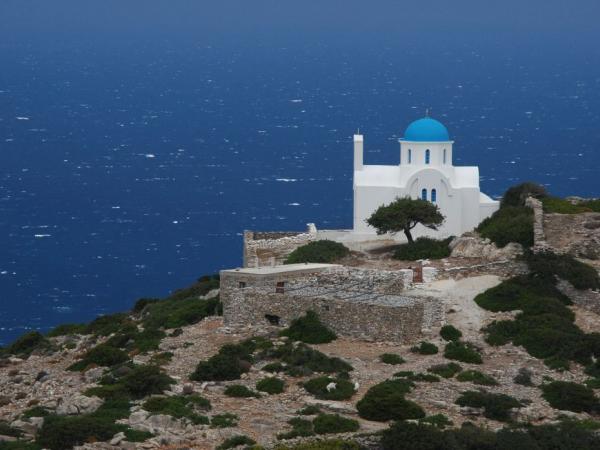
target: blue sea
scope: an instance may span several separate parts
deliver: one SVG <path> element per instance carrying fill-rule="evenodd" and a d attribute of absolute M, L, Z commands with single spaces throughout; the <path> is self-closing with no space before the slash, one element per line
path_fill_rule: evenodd
<path fill-rule="evenodd" d="M 583 45 L 575 35 L 528 34 L 526 28 L 491 35 L 484 30 L 467 32 L 395 33 L 371 24 L 359 40 L 353 33 L 324 33 L 321 21 L 312 35 L 310 27 L 272 30 L 245 29 L 230 37 L 223 31 L 212 35 L 185 22 L 182 32 L 156 33 L 147 27 L 126 29 L 121 22 L 114 34 L 102 23 L 88 33 L 84 27 L 17 28 L 12 20 L 28 15 L 0 9 L 0 29 L 0 91 L 0 346 L 30 329 L 45 331 L 59 323 L 87 321 L 101 314 L 128 309 L 138 297 L 161 297 L 203 275 L 241 264 L 242 230 L 303 230 L 309 221 L 321 228 L 350 228 L 352 221 L 352 135 L 358 128 L 365 136 L 365 159 L 367 164 L 397 164 L 399 151 L 398 139 L 411 121 L 424 116 L 425 110 L 448 127 L 454 144 L 455 165 L 479 165 L 482 190 L 496 198 L 511 184 L 535 179 L 557 195 L 600 196 L 600 51 L 593 41 Z"/>

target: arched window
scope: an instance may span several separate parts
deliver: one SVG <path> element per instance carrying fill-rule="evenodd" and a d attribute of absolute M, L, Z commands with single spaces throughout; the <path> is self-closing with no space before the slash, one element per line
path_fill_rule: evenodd
<path fill-rule="evenodd" d="M 412 161 L 412 151 L 410 148 L 408 151 L 408 163 L 410 164 Z"/>
<path fill-rule="evenodd" d="M 435 203 L 437 199 L 437 193 L 436 189 L 432 189 L 431 192 L 431 202 Z"/>
<path fill-rule="evenodd" d="M 427 189 L 422 189 L 421 195 L 421 199 L 423 200 L 427 200 Z"/>
<path fill-rule="evenodd" d="M 428 148 L 425 152 L 425 164 L 430 164 L 430 151 Z"/>
<path fill-rule="evenodd" d="M 447 151 L 445 148 L 443 151 L 443 164 L 446 164 L 447 160 Z"/>

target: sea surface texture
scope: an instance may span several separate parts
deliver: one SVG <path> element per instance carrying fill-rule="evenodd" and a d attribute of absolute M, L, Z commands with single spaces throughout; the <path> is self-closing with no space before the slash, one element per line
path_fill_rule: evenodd
<path fill-rule="evenodd" d="M 120 22 L 114 35 L 102 24 L 91 30 L 49 27 L 34 33 L 32 24 L 23 30 L 8 22 L 20 15 L 1 15 L 0 50 L 0 346 L 31 329 L 47 330 L 58 323 L 88 321 L 100 314 L 128 309 L 138 297 L 161 297 L 205 274 L 241 265 L 242 230 L 303 230 L 309 221 L 323 229 L 352 227 L 352 134 L 358 130 L 365 135 L 366 164 L 398 164 L 399 140 L 409 122 L 425 115 L 425 110 L 448 127 L 454 143 L 455 165 L 479 165 L 483 192 L 498 198 L 509 185 L 535 179 L 557 195 L 600 196 L 600 52 L 594 42 L 581 46 L 572 40 L 528 35 L 524 28 L 519 36 L 451 33 L 381 33 L 371 24 L 359 40 L 355 34 L 313 33 L 309 26 L 271 31 L 243 30 L 232 36 L 195 29 L 189 20 L 167 33 L 139 25 L 130 31 Z"/>

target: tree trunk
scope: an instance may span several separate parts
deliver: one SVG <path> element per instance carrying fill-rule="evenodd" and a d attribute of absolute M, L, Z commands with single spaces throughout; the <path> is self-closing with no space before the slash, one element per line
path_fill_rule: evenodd
<path fill-rule="evenodd" d="M 409 244 L 412 244 L 414 241 L 411 233 L 410 228 L 409 229 L 408 227 L 404 229 L 404 233 L 407 239 Z"/>

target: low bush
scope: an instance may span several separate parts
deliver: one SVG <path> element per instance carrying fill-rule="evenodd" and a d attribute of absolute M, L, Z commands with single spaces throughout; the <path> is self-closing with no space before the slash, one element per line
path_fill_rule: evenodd
<path fill-rule="evenodd" d="M 318 434 L 327 434 L 338 433 L 353 432 L 359 430 L 359 424 L 356 420 L 347 418 L 336 414 L 319 414 L 313 421 L 314 432 Z"/>
<path fill-rule="evenodd" d="M 477 427 L 467 422 L 463 424 L 461 428 L 454 428 L 443 430 L 422 422 L 421 423 L 401 422 L 394 423 L 388 429 L 383 431 L 381 443 L 383 450 L 463 450 L 467 449 L 490 450 L 529 450 L 562 449 L 593 450 L 600 447 L 600 437 L 578 423 L 563 422 L 557 424 L 537 426 L 530 426 L 523 428 L 503 428 L 495 433 L 486 429 Z"/>
<path fill-rule="evenodd" d="M 383 353 L 385 354 L 381 354 L 379 358 L 382 363 L 393 365 L 398 365 L 403 363 L 406 361 L 400 355 L 389 353 Z"/>
<path fill-rule="evenodd" d="M 55 337 L 71 335 L 86 334 L 87 325 L 83 324 L 63 324 L 57 326 L 49 332 L 47 334 L 48 337 Z"/>
<path fill-rule="evenodd" d="M 555 409 L 577 412 L 587 412 L 589 413 L 600 412 L 600 404 L 591 388 L 573 382 L 555 381 L 541 386 L 543 392 L 542 397 Z"/>
<path fill-rule="evenodd" d="M 513 397 L 503 394 L 495 394 L 484 391 L 466 391 L 461 394 L 455 402 L 460 406 L 465 406 L 477 408 L 484 408 L 484 416 L 490 419 L 501 421 L 508 421 L 510 418 L 510 410 L 513 408 L 518 408 L 522 406 L 521 402 Z"/>
<path fill-rule="evenodd" d="M 136 365 L 130 373 L 122 377 L 120 382 L 133 399 L 137 399 L 156 394 L 161 394 L 176 382 L 157 366 L 145 365 Z"/>
<path fill-rule="evenodd" d="M 312 311 L 308 311 L 305 316 L 299 318 L 292 321 L 291 325 L 286 329 L 281 331 L 280 335 L 289 337 L 292 341 L 299 341 L 311 344 L 318 344 L 331 342 L 337 338 L 334 332 L 332 331 L 321 322 L 316 312 Z"/>
<path fill-rule="evenodd" d="M 269 372 L 274 373 L 284 372 L 285 368 L 285 366 L 279 362 L 273 362 L 275 363 L 270 363 L 264 366 L 263 366 L 261 370 Z"/>
<path fill-rule="evenodd" d="M 312 374 L 314 372 L 329 373 L 327 374 L 348 372 L 354 370 L 351 365 L 337 357 L 330 357 L 304 344 L 296 345 L 288 342 L 284 345 L 266 351 L 265 357 L 277 358 L 286 364 L 285 372 L 292 376 L 303 376 Z"/>
<path fill-rule="evenodd" d="M 244 398 L 248 398 L 253 397 L 259 398 L 261 395 L 254 391 L 243 385 L 236 384 L 225 387 L 224 394 L 230 397 Z"/>
<path fill-rule="evenodd" d="M 249 371 L 253 360 L 252 354 L 255 349 L 255 344 L 248 341 L 240 344 L 227 344 L 220 348 L 219 352 L 205 361 L 200 362 L 190 377 L 190 379 L 197 381 L 227 381 L 240 379 L 241 375 Z"/>
<path fill-rule="evenodd" d="M 4 353 L 24 357 L 31 355 L 35 351 L 47 351 L 51 349 L 52 345 L 48 339 L 40 333 L 36 331 L 32 331 L 23 335 L 17 339 L 10 345 L 4 349 Z"/>
<path fill-rule="evenodd" d="M 445 325 L 441 328 L 440 333 L 440 335 L 444 340 L 449 341 L 459 341 L 462 336 L 462 332 L 453 326 L 451 325 Z"/>
<path fill-rule="evenodd" d="M 285 264 L 304 263 L 330 263 L 338 260 L 350 254 L 350 250 L 342 244 L 328 240 L 319 240 L 307 244 L 297 248 L 287 257 Z"/>
<path fill-rule="evenodd" d="M 147 400 L 142 406 L 145 410 L 153 414 L 162 414 L 171 416 L 178 419 L 185 418 L 189 419 L 194 424 L 209 424 L 208 418 L 204 415 L 199 414 L 200 411 L 205 411 L 211 408 L 210 402 L 206 399 L 197 395 L 190 395 L 188 396 L 154 397 Z"/>
<path fill-rule="evenodd" d="M 314 442 L 307 442 L 296 444 L 291 447 L 287 446 L 277 446 L 275 450 L 360 450 L 363 448 L 357 443 L 352 441 L 342 440 L 321 440 Z"/>
<path fill-rule="evenodd" d="M 350 398 L 355 394 L 354 384 L 347 380 L 338 378 L 332 378 L 324 376 L 312 379 L 304 383 L 303 386 L 307 391 L 319 399 L 326 400 L 346 400 Z M 335 388 L 328 391 L 327 386 L 335 382 Z"/>
<path fill-rule="evenodd" d="M 501 200 L 501 208 L 511 207 L 517 207 L 524 206 L 527 198 L 532 197 L 539 199 L 543 201 L 548 195 L 548 194 L 544 186 L 531 182 L 526 182 L 510 187 L 504 194 Z"/>
<path fill-rule="evenodd" d="M 585 207 L 585 203 L 578 204 L 574 203 L 562 198 L 548 196 L 550 197 L 544 197 L 542 201 L 544 212 L 548 213 L 569 214 L 577 214 L 581 213 L 590 212 L 592 209 Z"/>
<path fill-rule="evenodd" d="M 110 367 L 129 361 L 129 356 L 123 351 L 106 343 L 102 343 L 94 347 L 85 353 L 82 359 L 68 367 L 68 370 L 75 371 L 81 371 L 92 365 L 104 367 Z"/>
<path fill-rule="evenodd" d="M 199 296 L 204 296 L 211 291 L 219 288 L 220 284 L 220 278 L 218 274 L 213 275 L 205 275 L 199 278 L 195 283 L 188 287 L 174 291 L 171 295 L 164 300 L 178 301 L 176 300 L 185 300 L 193 298 L 197 300 Z"/>
<path fill-rule="evenodd" d="M 452 237 L 442 240 L 438 240 L 425 237 L 420 237 L 413 242 L 399 245 L 395 251 L 393 257 L 394 259 L 408 261 L 413 261 L 425 259 L 442 259 L 450 256 L 451 251 L 449 245 L 453 238 Z"/>
<path fill-rule="evenodd" d="M 478 385 L 495 386 L 499 383 L 491 376 L 483 373 L 476 370 L 465 370 L 457 375 L 456 378 L 458 381 L 465 382 L 471 382 Z"/>
<path fill-rule="evenodd" d="M 50 415 L 51 414 L 49 410 L 44 407 L 40 406 L 35 406 L 29 409 L 28 409 L 22 413 L 21 418 L 24 419 L 28 419 L 32 417 L 45 417 Z"/>
<path fill-rule="evenodd" d="M 396 420 L 417 419 L 425 417 L 425 413 L 421 407 L 412 401 L 405 399 L 405 394 L 411 390 L 413 383 L 407 380 L 397 379 L 382 382 L 370 388 L 356 405 L 359 415 L 367 420 L 380 421 Z"/>
<path fill-rule="evenodd" d="M 212 428 L 226 428 L 238 426 L 237 425 L 239 418 L 236 414 L 228 413 L 222 413 L 224 414 L 219 414 L 212 417 L 210 423 Z"/>
<path fill-rule="evenodd" d="M 4 436 L 8 436 L 17 438 L 22 437 L 23 433 L 20 429 L 13 427 L 8 423 L 4 421 L 0 421 L 0 435 Z"/>
<path fill-rule="evenodd" d="M 519 384 L 525 386 L 533 386 L 532 377 L 532 371 L 526 368 L 520 368 L 517 375 L 513 378 L 514 383 Z"/>
<path fill-rule="evenodd" d="M 545 280 L 556 282 L 557 278 L 565 280 L 569 282 L 577 289 L 600 289 L 600 277 L 597 270 L 587 264 L 583 263 L 568 255 L 558 254 L 549 251 L 534 253 L 527 254 L 527 263 L 532 273 Z"/>
<path fill-rule="evenodd" d="M 243 435 L 236 435 L 226 439 L 223 443 L 216 447 L 216 450 L 225 450 L 235 448 L 244 445 L 251 446 L 257 443 L 252 439 L 247 436 Z"/>
<path fill-rule="evenodd" d="M 431 343 L 422 341 L 418 346 L 414 346 L 410 348 L 411 352 L 416 353 L 423 355 L 430 355 L 437 354 L 439 350 L 437 346 Z"/>
<path fill-rule="evenodd" d="M 435 414 L 435 415 L 424 417 L 426 418 L 419 419 L 419 423 L 431 425 L 435 426 L 436 428 L 443 429 L 453 425 L 453 423 L 448 417 L 443 414 Z"/>
<path fill-rule="evenodd" d="M 30 442 L 26 441 L 17 440 L 15 441 L 6 441 L 0 442 L 0 450 L 40 450 L 43 448 L 34 442 Z"/>
<path fill-rule="evenodd" d="M 418 373 L 414 374 L 411 374 L 403 377 L 411 381 L 418 382 L 440 382 L 440 378 L 436 375 L 424 373 Z M 398 376 L 398 374 L 394 374 L 394 376 Z"/>
<path fill-rule="evenodd" d="M 275 377 L 268 377 L 264 378 L 256 383 L 256 388 L 258 391 L 263 392 L 270 394 L 279 394 L 283 392 L 285 388 L 285 384 L 283 380 Z"/>
<path fill-rule="evenodd" d="M 302 415 L 316 415 L 320 413 L 321 411 L 320 407 L 316 405 L 309 405 L 297 411 L 297 414 Z"/>
<path fill-rule="evenodd" d="M 501 248 L 512 242 L 520 244 L 527 249 L 533 245 L 533 212 L 531 208 L 523 207 L 508 206 L 500 209 L 491 216 L 483 220 L 476 229 L 482 237 L 489 239 Z"/>
<path fill-rule="evenodd" d="M 292 425 L 292 430 L 287 432 L 281 433 L 277 435 L 277 439 L 292 439 L 298 437 L 305 437 L 314 435 L 314 429 L 312 421 L 306 419 L 300 418 L 293 418 L 288 421 L 288 424 Z"/>
<path fill-rule="evenodd" d="M 87 325 L 84 334 L 92 334 L 98 336 L 106 336 L 117 333 L 127 326 L 131 325 L 135 325 L 128 315 L 125 313 L 114 313 L 116 314 L 104 315 L 98 317 Z"/>
<path fill-rule="evenodd" d="M 446 346 L 444 352 L 444 357 L 448 359 L 457 360 L 466 363 L 477 364 L 481 364 L 482 360 L 481 356 L 475 347 L 471 344 L 467 342 L 466 343 L 460 342 L 454 342 L 450 341 Z"/>
<path fill-rule="evenodd" d="M 446 364 L 438 364 L 431 367 L 427 369 L 427 371 L 435 374 L 440 376 L 444 378 L 452 378 L 458 373 L 462 371 L 462 367 L 455 363 L 448 363 Z"/>
<path fill-rule="evenodd" d="M 142 323 L 146 329 L 161 328 L 171 329 L 193 324 L 198 323 L 207 316 L 217 315 L 219 306 L 219 302 L 218 298 L 203 300 L 199 300 L 197 296 L 192 296 L 188 298 L 171 298 L 148 304 L 143 310 L 142 319 Z"/>

